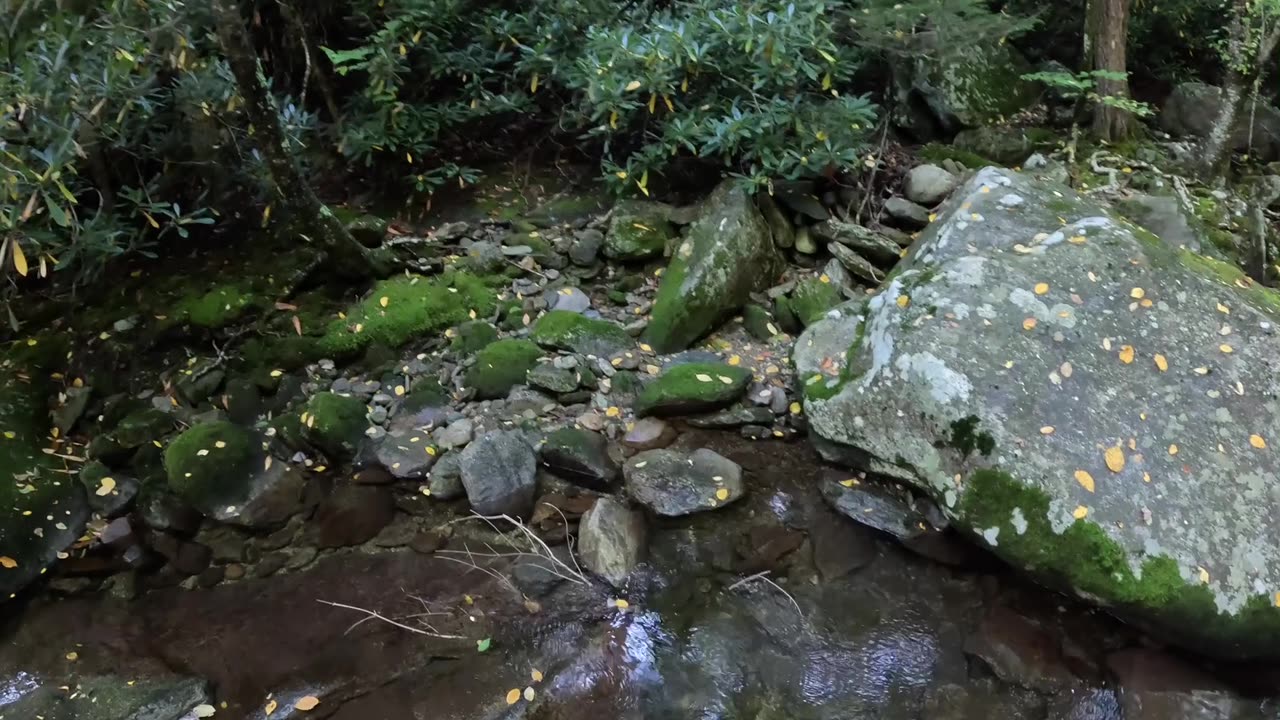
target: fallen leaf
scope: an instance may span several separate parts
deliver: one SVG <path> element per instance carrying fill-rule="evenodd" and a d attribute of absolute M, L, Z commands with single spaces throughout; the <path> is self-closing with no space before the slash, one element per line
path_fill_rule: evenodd
<path fill-rule="evenodd" d="M 716 490 L 715 495 L 718 500 L 723 501 L 727 500 L 729 498 L 730 494 L 729 490 L 725 488 L 720 488 Z"/>
<path fill-rule="evenodd" d="M 1164 355 L 1158 353 L 1154 355 L 1154 361 L 1156 366 L 1160 372 L 1165 372 L 1168 368 L 1168 362 Z"/>
<path fill-rule="evenodd" d="M 297 315 L 293 315 L 291 319 L 292 325 L 295 331 L 296 335 L 301 336 L 303 335 L 303 331 L 301 321 Z"/>
<path fill-rule="evenodd" d="M 695 379 L 701 382 L 711 382 L 712 380 L 711 376 L 704 374 L 699 374 L 695 375 Z"/>
<path fill-rule="evenodd" d="M 535 696 L 535 692 L 534 688 L 530 686 L 525 688 L 523 695 L 524 699 L 531 702 Z"/>
<path fill-rule="evenodd" d="M 1130 297 L 1134 299 L 1142 299 L 1145 295 L 1145 290 L 1139 287 L 1134 287 L 1130 292 Z"/>
<path fill-rule="evenodd" d="M 909 296 L 905 295 L 899 295 L 896 300 L 896 304 L 901 308 L 905 308 L 909 306 L 910 300 Z"/>
<path fill-rule="evenodd" d="M 1074 518 L 1078 520 L 1083 519 L 1087 516 L 1089 512 L 1088 508 L 1082 505 L 1078 505 L 1075 509 L 1072 514 Z"/>
<path fill-rule="evenodd" d="M 208 718 L 214 716 L 217 710 L 212 705 L 206 704 L 201 704 L 196 706 L 192 710 L 192 714 L 197 718 Z"/>
<path fill-rule="evenodd" d="M 265 706 L 265 715 L 269 716 L 275 712 L 278 707 L 278 703 L 275 699 L 271 699 Z"/>
<path fill-rule="evenodd" d="M 1044 426 L 1040 428 L 1040 434 L 1045 435 L 1052 435 L 1055 429 L 1053 426 Z"/>
<path fill-rule="evenodd" d="M 1029 317 L 1023 320 L 1022 326 L 1024 330 L 1031 330 L 1035 328 L 1038 322 L 1036 318 L 1032 317 Z"/>
<path fill-rule="evenodd" d="M 1177 455 L 1179 451 L 1177 444 L 1170 444 L 1168 448 L 1168 454 L 1172 456 Z"/>
<path fill-rule="evenodd" d="M 389 297 L 385 296 L 381 296 L 379 300 L 380 306 L 384 308 L 388 307 L 389 303 Z"/>
<path fill-rule="evenodd" d="M 1049 290 L 1049 284 L 1041 282 L 1034 286 L 1034 291 L 1036 295 L 1042 295 L 1046 294 Z"/>
<path fill-rule="evenodd" d="M 1222 313 L 1226 314 L 1230 314 L 1230 308 L 1227 306 L 1219 302 L 1217 305 L 1217 310 Z"/>
<path fill-rule="evenodd" d="M 1234 351 L 1231 345 L 1225 344 L 1221 344 L 1219 347 L 1220 351 L 1226 354 L 1230 354 Z"/>
<path fill-rule="evenodd" d="M 519 701 L 521 696 L 521 692 L 518 688 L 514 688 L 509 690 L 505 697 L 507 705 L 513 705 Z"/>
<path fill-rule="evenodd" d="M 320 702 L 319 698 L 309 695 L 301 698 L 294 703 L 294 708 L 299 711 L 306 712 L 315 708 Z"/>
<path fill-rule="evenodd" d="M 1074 476 L 1078 483 L 1088 491 L 1091 493 L 1095 492 L 1095 483 L 1091 474 L 1083 470 L 1076 470 Z"/>
<path fill-rule="evenodd" d="M 1208 584 L 1210 581 L 1210 576 L 1208 571 L 1203 567 L 1198 567 L 1198 577 L 1202 584 Z"/>
<path fill-rule="evenodd" d="M 65 657 L 69 661 L 75 662 L 78 658 L 78 653 L 74 651 L 67 653 Z"/>
<path fill-rule="evenodd" d="M 116 481 L 111 477 L 105 477 L 100 480 L 100 485 L 95 494 L 100 497 L 105 497 L 115 490 L 116 486 Z"/>
<path fill-rule="evenodd" d="M 543 673 L 537 669 L 533 669 L 531 672 L 531 677 L 534 682 L 541 682 L 544 677 Z"/>
<path fill-rule="evenodd" d="M 1251 445 L 1257 449 L 1264 449 L 1267 447 L 1266 440 L 1257 434 L 1252 434 L 1249 439 Z"/>
<path fill-rule="evenodd" d="M 476 645 L 478 653 L 483 653 L 489 650 L 491 643 L 491 638 L 486 638 L 476 641 Z"/>
<path fill-rule="evenodd" d="M 1126 364 L 1130 364 L 1134 361 L 1135 352 L 1133 347 L 1129 345 L 1123 345 L 1119 352 L 1119 358 L 1122 363 Z"/>
<path fill-rule="evenodd" d="M 1113 446 L 1108 448 L 1104 453 L 1104 459 L 1107 466 L 1113 473 L 1119 473 L 1124 469 L 1126 462 L 1123 450 L 1118 446 Z"/>
<path fill-rule="evenodd" d="M 618 609 L 625 610 L 629 608 L 629 604 L 627 600 L 619 598 L 613 601 L 612 605 Z"/>

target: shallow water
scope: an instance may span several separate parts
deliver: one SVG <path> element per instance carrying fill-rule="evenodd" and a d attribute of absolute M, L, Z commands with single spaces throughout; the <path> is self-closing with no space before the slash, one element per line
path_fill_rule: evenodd
<path fill-rule="evenodd" d="M 1212 668 L 1150 646 L 1153 642 L 1108 617 L 1027 584 L 950 538 L 936 537 L 930 555 L 965 560 L 962 568 L 929 560 L 828 510 L 815 489 L 824 469 L 804 444 L 752 444 L 724 433 L 683 435 L 681 445 L 713 447 L 747 469 L 748 499 L 722 510 L 651 524 L 650 560 L 625 589 L 564 583 L 531 605 L 489 575 L 412 551 L 333 553 L 304 571 L 198 590 L 156 589 L 130 601 L 98 596 L 36 601 L 10 621 L 0 659 L 0 718 L 26 718 L 37 705 L 48 718 L 110 718 L 94 699 L 104 684 L 159 683 L 186 676 L 208 679 L 220 718 L 265 718 L 272 699 L 278 704 L 271 718 L 298 717 L 291 703 L 307 694 L 322 700 L 306 717 L 363 720 L 663 718 L 775 720 L 1046 718 L 1056 720 L 1277 717 L 1267 700 L 1241 694 L 1279 686 L 1270 667 Z M 440 632 L 464 639 L 429 638 L 372 621 L 347 630 L 361 615 L 316 601 L 321 599 L 398 615 L 422 611 L 422 601 L 441 614 Z M 528 687 L 534 699 L 507 704 L 507 693 Z M 492 638 L 487 652 L 477 651 L 476 640 Z"/>

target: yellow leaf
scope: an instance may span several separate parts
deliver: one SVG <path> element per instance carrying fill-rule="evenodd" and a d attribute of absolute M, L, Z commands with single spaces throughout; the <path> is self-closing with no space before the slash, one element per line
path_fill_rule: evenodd
<path fill-rule="evenodd" d="M 636 90 L 641 87 L 641 82 L 637 80 L 633 80 L 627 84 L 625 89 L 630 92 Z"/>
<path fill-rule="evenodd" d="M 1041 282 L 1034 286 L 1034 290 L 1035 294 L 1040 295 L 1046 294 L 1049 290 L 1049 284 Z"/>
<path fill-rule="evenodd" d="M 905 308 L 909 306 L 910 300 L 909 296 L 905 295 L 900 295 L 897 297 L 896 304 L 901 308 Z"/>
<path fill-rule="evenodd" d="M 651 115 L 655 112 L 657 95 L 655 93 L 651 93 L 648 103 L 648 111 Z"/>
<path fill-rule="evenodd" d="M 100 487 L 96 490 L 95 494 L 100 497 L 105 497 L 115 490 L 116 486 L 116 481 L 111 477 L 105 477 L 100 480 Z"/>
<path fill-rule="evenodd" d="M 278 703 L 275 699 L 271 699 L 265 706 L 265 713 L 268 717 L 275 712 L 278 707 Z"/>
<path fill-rule="evenodd" d="M 1072 514 L 1074 518 L 1078 520 L 1083 519 L 1087 516 L 1089 512 L 1088 508 L 1082 505 L 1078 505 L 1075 509 Z"/>
<path fill-rule="evenodd" d="M 1126 462 L 1123 450 L 1118 446 L 1113 446 L 1108 448 L 1104 453 L 1104 459 L 1107 466 L 1113 473 L 1119 473 L 1124 469 Z"/>
<path fill-rule="evenodd" d="M 1233 347 L 1227 344 L 1223 344 L 1219 346 L 1220 351 L 1226 354 L 1231 354 L 1233 351 Z"/>
<path fill-rule="evenodd" d="M 1172 456 L 1177 455 L 1179 451 L 1178 444 L 1170 444 L 1168 448 L 1168 454 Z"/>
<path fill-rule="evenodd" d="M 12 259 L 15 270 L 22 276 L 27 276 L 29 270 L 27 260 L 20 244 L 15 240 L 11 241 Z"/>
<path fill-rule="evenodd" d="M 1161 373 L 1167 371 L 1168 367 L 1167 359 L 1161 354 L 1157 353 L 1154 357 L 1155 364 Z"/>
<path fill-rule="evenodd" d="M 272 205 L 268 205 L 263 209 L 261 223 L 263 227 L 266 227 L 269 222 L 272 210 Z"/>
<path fill-rule="evenodd" d="M 832 79 L 829 72 L 825 73 L 822 79 L 822 89 L 826 90 L 830 89 L 832 83 Z"/>
<path fill-rule="evenodd" d="M 521 696 L 521 692 L 518 688 L 514 688 L 509 690 L 505 697 L 507 705 L 513 705 L 519 701 Z"/>
<path fill-rule="evenodd" d="M 539 83 L 539 74 L 535 72 L 532 76 L 530 84 L 530 93 L 536 93 Z"/>
<path fill-rule="evenodd" d="M 0 567 L 7 569 L 13 569 L 18 567 L 17 561 L 8 556 L 0 556 Z"/>
<path fill-rule="evenodd" d="M 1134 348 L 1128 344 L 1121 347 L 1119 354 L 1119 358 L 1122 363 L 1127 364 L 1131 364 L 1134 359 Z"/>
<path fill-rule="evenodd" d="M 314 709 L 320 702 L 318 698 L 314 696 L 309 695 L 301 698 L 294 703 L 294 709 L 305 712 Z"/>
<path fill-rule="evenodd" d="M 150 226 L 155 229 L 159 229 L 159 223 L 155 219 L 149 212 L 143 211 L 143 214 L 147 220 Z"/>
<path fill-rule="evenodd" d="M 1130 293 L 1130 297 L 1134 299 L 1142 299 L 1145 295 L 1144 289 L 1139 287 L 1134 287 Z"/>
<path fill-rule="evenodd" d="M 1210 581 L 1210 576 L 1208 571 L 1204 568 L 1198 566 L 1198 578 L 1202 584 L 1208 584 Z"/>
<path fill-rule="evenodd" d="M 533 669 L 531 672 L 531 677 L 534 682 L 541 682 L 544 677 L 543 673 L 537 669 Z"/>
<path fill-rule="evenodd" d="M 1252 434 L 1249 439 L 1251 445 L 1257 449 L 1264 449 L 1267 447 L 1266 440 L 1257 434 Z"/>
<path fill-rule="evenodd" d="M 384 308 L 388 307 L 389 303 L 389 299 L 386 295 L 379 298 L 379 305 Z"/>
<path fill-rule="evenodd" d="M 1035 328 L 1037 324 L 1036 318 L 1030 317 L 1023 320 L 1022 326 L 1024 330 L 1031 330 Z"/>
<path fill-rule="evenodd" d="M 1050 435 L 1054 433 L 1055 429 L 1053 426 L 1042 426 L 1040 429 L 1040 433 L 1043 435 Z"/>
<path fill-rule="evenodd" d="M 610 118 L 610 124 L 611 128 L 615 129 L 617 128 L 618 114 L 616 110 L 611 111 Z"/>
<path fill-rule="evenodd" d="M 720 488 L 716 490 L 715 495 L 718 500 L 723 501 L 727 500 L 730 495 L 730 491 L 725 488 Z"/>
<path fill-rule="evenodd" d="M 664 94 L 662 98 L 669 112 L 674 112 L 674 106 L 672 101 L 668 96 Z"/>
<path fill-rule="evenodd" d="M 1083 470 L 1076 470 L 1074 476 L 1078 483 L 1088 491 L 1091 493 L 1095 492 L 1095 483 L 1091 474 Z"/>
<path fill-rule="evenodd" d="M 627 600 L 619 598 L 614 600 L 612 604 L 616 608 L 621 610 L 625 610 L 629 608 L 629 604 Z"/>

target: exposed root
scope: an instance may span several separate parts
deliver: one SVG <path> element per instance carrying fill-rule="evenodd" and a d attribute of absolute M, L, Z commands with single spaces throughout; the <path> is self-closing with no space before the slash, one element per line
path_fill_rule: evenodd
<path fill-rule="evenodd" d="M 520 592 L 508 577 L 484 565 L 479 561 L 498 559 L 516 559 L 533 560 L 535 566 L 565 581 L 584 586 L 590 586 L 590 580 L 577 561 L 571 537 L 569 541 L 568 562 L 558 557 L 538 535 L 520 520 L 504 514 L 495 516 L 474 515 L 453 522 L 483 521 L 497 534 L 504 537 L 511 537 L 511 529 L 515 530 L 513 544 L 525 544 L 529 550 L 499 550 L 489 543 L 484 543 L 485 552 L 477 552 L 466 546 L 461 550 L 441 550 L 435 553 L 443 559 L 469 566 L 490 575 L 515 592 Z M 567 526 L 567 519 L 559 509 L 549 505 L 559 513 Z M 500 522 L 508 526 L 505 531 Z"/>

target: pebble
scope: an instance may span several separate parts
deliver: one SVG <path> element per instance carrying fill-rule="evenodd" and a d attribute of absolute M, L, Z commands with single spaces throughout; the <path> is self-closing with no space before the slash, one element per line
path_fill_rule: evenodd
<path fill-rule="evenodd" d="M 380 406 L 384 406 L 388 405 L 393 401 L 393 397 L 390 394 L 378 392 L 372 396 L 372 404 Z"/>
<path fill-rule="evenodd" d="M 789 405 L 789 399 L 786 393 L 782 388 L 775 387 L 771 389 L 771 396 L 769 406 L 774 415 L 783 415 L 788 411 Z"/>
<path fill-rule="evenodd" d="M 127 332 L 135 328 L 137 324 L 137 317 L 129 317 L 116 321 L 113 325 L 113 330 L 118 333 L 122 333 Z"/>
<path fill-rule="evenodd" d="M 467 419 L 461 419 L 436 432 L 433 439 L 437 445 L 446 450 L 460 448 L 471 442 L 474 437 L 474 423 Z"/>
<path fill-rule="evenodd" d="M 553 361 L 554 367 L 564 370 L 570 370 L 578 367 L 578 358 L 573 355 L 565 355 L 556 357 Z"/>
<path fill-rule="evenodd" d="M 597 375 L 602 375 L 610 378 L 616 375 L 617 371 L 613 365 L 609 361 L 599 357 L 596 361 L 596 367 L 598 371 Z"/>
<path fill-rule="evenodd" d="M 375 405 L 368 415 L 368 419 L 373 423 L 377 425 L 381 425 L 387 421 L 389 413 L 387 408 L 382 405 Z"/>
<path fill-rule="evenodd" d="M 346 378 L 337 378 L 331 387 L 331 392 L 344 394 L 352 391 L 352 383 L 350 379 Z"/>
<path fill-rule="evenodd" d="M 606 423 L 606 419 L 600 414 L 596 412 L 588 412 L 581 415 L 577 418 L 577 423 L 588 430 L 599 431 L 605 427 Z"/>

